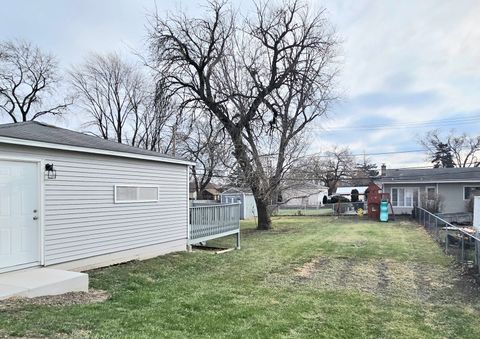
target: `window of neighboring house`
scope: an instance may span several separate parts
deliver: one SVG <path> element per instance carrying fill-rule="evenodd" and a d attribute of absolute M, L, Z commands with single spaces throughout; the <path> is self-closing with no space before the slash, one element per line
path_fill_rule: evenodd
<path fill-rule="evenodd" d="M 159 187 L 157 186 L 126 185 L 115 185 L 115 195 L 114 199 L 115 203 L 128 203 L 151 202 L 155 202 L 159 200 Z"/>
<path fill-rule="evenodd" d="M 464 189 L 464 200 L 468 200 L 476 193 L 480 193 L 480 187 L 472 186 L 465 186 Z"/>
<path fill-rule="evenodd" d="M 392 206 L 397 207 L 413 207 L 414 205 L 418 205 L 418 188 L 391 188 L 391 194 Z"/>
<path fill-rule="evenodd" d="M 426 190 L 427 200 L 431 201 L 436 199 L 436 188 L 434 187 L 427 187 Z"/>

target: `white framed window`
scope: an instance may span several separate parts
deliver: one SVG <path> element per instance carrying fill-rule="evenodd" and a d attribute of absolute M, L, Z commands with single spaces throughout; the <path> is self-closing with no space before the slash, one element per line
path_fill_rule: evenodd
<path fill-rule="evenodd" d="M 480 193 L 480 187 L 476 186 L 465 186 L 463 188 L 463 192 L 464 196 L 463 198 L 464 200 L 468 200 L 475 194 L 476 194 Z"/>
<path fill-rule="evenodd" d="M 419 189 L 415 187 L 410 188 L 391 188 L 391 201 L 393 207 L 409 207 L 418 206 Z"/>
<path fill-rule="evenodd" d="M 114 203 L 129 203 L 152 202 L 157 202 L 159 199 L 159 186 L 147 185 L 140 185 L 121 184 L 117 185 L 114 185 Z"/>

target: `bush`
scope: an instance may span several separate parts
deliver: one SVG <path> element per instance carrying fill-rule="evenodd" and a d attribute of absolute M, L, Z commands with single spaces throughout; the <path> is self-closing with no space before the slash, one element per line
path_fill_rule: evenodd
<path fill-rule="evenodd" d="M 330 199 L 329 203 L 336 203 L 340 202 L 341 203 L 346 203 L 351 201 L 347 198 L 343 196 L 334 196 Z"/>
<path fill-rule="evenodd" d="M 436 213 L 441 212 L 443 206 L 444 198 L 439 194 L 435 193 L 433 199 L 428 199 L 426 192 L 421 192 L 420 197 L 421 206 L 428 211 L 432 213 Z"/>
<path fill-rule="evenodd" d="M 358 202 L 359 200 L 359 191 L 356 189 L 352 189 L 351 192 L 351 202 Z"/>

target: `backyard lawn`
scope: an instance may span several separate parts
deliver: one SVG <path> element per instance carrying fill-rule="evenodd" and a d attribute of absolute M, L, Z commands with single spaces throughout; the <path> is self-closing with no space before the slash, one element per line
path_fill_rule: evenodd
<path fill-rule="evenodd" d="M 81 305 L 50 306 L 20 302 L 7 305 L 0 303 L 0 336 L 122 337 L 209 338 L 237 337 L 252 338 L 286 337 L 323 338 L 480 338 L 480 301 L 478 289 L 451 262 L 423 230 L 407 222 L 388 223 L 360 222 L 344 218 L 318 217 L 279 217 L 274 219 L 275 230 L 266 232 L 255 231 L 252 223 L 244 223 L 242 233 L 242 250 L 216 255 L 203 252 L 172 254 L 141 262 L 133 262 L 90 272 L 92 288 L 109 291 L 111 298 L 104 302 Z"/>

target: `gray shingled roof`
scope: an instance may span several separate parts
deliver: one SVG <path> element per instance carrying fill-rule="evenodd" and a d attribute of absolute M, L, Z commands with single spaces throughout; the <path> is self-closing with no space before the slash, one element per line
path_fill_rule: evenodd
<path fill-rule="evenodd" d="M 432 168 L 428 169 L 387 169 L 386 176 L 380 179 L 383 183 L 402 182 L 410 182 L 414 183 L 425 182 L 436 182 L 434 181 L 443 182 L 448 181 L 457 182 L 461 182 L 477 180 L 480 182 L 480 168 Z"/>
<path fill-rule="evenodd" d="M 185 162 L 187 160 L 127 145 L 104 139 L 94 136 L 54 126 L 38 122 L 22 122 L 20 123 L 13 123 L 0 125 L 0 137 L 5 137 L 23 140 L 27 140 L 62 145 L 79 147 L 100 150 L 127 153 L 131 154 L 151 156 L 161 158 L 167 161 L 174 161 Z"/>

